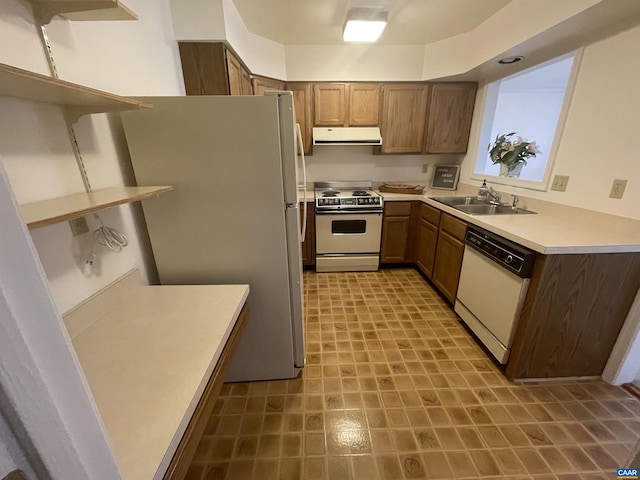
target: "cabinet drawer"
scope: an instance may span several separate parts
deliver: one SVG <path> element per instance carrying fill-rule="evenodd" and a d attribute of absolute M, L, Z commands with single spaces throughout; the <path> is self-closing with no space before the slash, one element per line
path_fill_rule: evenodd
<path fill-rule="evenodd" d="M 384 207 L 384 214 L 387 216 L 406 216 L 410 215 L 411 209 L 411 202 L 385 202 Z"/>
<path fill-rule="evenodd" d="M 445 231 L 455 238 L 464 241 L 464 239 L 467 227 L 466 223 L 448 214 L 443 213 L 441 219 L 441 224 L 440 226 L 441 230 Z"/>
<path fill-rule="evenodd" d="M 420 213 L 421 217 L 428 221 L 436 226 L 440 224 L 440 211 L 437 209 L 422 203 Z"/>

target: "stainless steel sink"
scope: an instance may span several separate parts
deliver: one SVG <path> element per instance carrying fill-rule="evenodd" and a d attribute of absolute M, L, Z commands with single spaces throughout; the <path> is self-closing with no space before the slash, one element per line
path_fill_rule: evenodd
<path fill-rule="evenodd" d="M 514 207 L 508 205 L 496 204 L 470 196 L 457 196 L 452 197 L 429 197 L 432 199 L 449 206 L 469 215 L 503 215 L 526 214 L 535 214 L 535 212 L 520 208 Z"/>
<path fill-rule="evenodd" d="M 485 201 L 479 200 L 475 197 L 469 196 L 454 196 L 450 197 L 429 197 L 432 199 L 449 206 L 454 207 L 461 205 L 474 205 L 478 204 L 485 205 L 489 203 Z"/>
<path fill-rule="evenodd" d="M 522 214 L 533 214 L 537 213 L 528 210 L 506 205 L 494 205 L 484 203 L 486 204 L 465 205 L 453 206 L 458 210 L 471 215 L 499 215 Z"/>

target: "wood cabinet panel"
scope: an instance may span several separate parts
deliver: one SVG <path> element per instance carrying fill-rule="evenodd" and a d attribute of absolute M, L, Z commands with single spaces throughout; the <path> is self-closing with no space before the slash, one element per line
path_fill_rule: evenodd
<path fill-rule="evenodd" d="M 438 83 L 431 86 L 431 96 L 429 105 L 425 146 L 425 153 L 465 153 L 467 149 L 476 93 L 476 83 Z"/>
<path fill-rule="evenodd" d="M 245 305 L 240 314 L 219 359 L 201 398 L 164 476 L 164 480 L 181 480 L 185 479 L 189 467 L 214 407 L 215 402 L 226 376 L 227 371 L 247 323 L 249 314 L 249 306 Z"/>
<path fill-rule="evenodd" d="M 441 211 L 437 209 L 426 204 L 421 204 L 420 212 L 420 216 L 436 226 L 440 226 Z"/>
<path fill-rule="evenodd" d="M 253 90 L 251 78 L 249 74 L 246 70 L 242 69 L 241 74 L 241 81 L 242 95 L 253 95 Z"/>
<path fill-rule="evenodd" d="M 440 229 L 448 233 L 455 238 L 464 241 L 465 236 L 467 227 L 466 223 L 446 213 L 442 213 L 441 218 Z"/>
<path fill-rule="evenodd" d="M 464 250 L 464 243 L 441 229 L 438 235 L 437 247 L 433 270 L 432 280 L 446 299 L 453 303 L 455 301 L 462 263 L 462 259 Z"/>
<path fill-rule="evenodd" d="M 302 244 L 302 258 L 304 266 L 311 266 L 315 265 L 315 211 L 313 202 L 308 202 L 305 207 L 307 212 L 307 224 L 305 232 L 305 240 Z M 300 215 L 300 221 L 303 222 L 303 213 L 301 210 Z"/>
<path fill-rule="evenodd" d="M 410 216 L 387 216 L 383 217 L 382 236 L 380 258 L 380 263 L 403 263 L 405 260 L 407 246 L 407 242 L 409 230 Z"/>
<path fill-rule="evenodd" d="M 179 50 L 186 93 L 188 95 L 229 95 L 225 50 L 223 45 L 219 43 L 179 42 Z"/>
<path fill-rule="evenodd" d="M 412 205 L 411 202 L 397 201 L 390 201 L 384 203 L 384 216 L 409 216 L 411 213 L 411 209 Z"/>
<path fill-rule="evenodd" d="M 538 256 L 507 366 L 506 373 L 509 378 L 539 378 L 572 376 L 599 376 L 602 372 L 640 285 L 640 253 L 618 253 L 614 254 L 586 254 Z"/>
<path fill-rule="evenodd" d="M 288 83 L 285 87 L 293 92 L 294 100 L 294 107 L 296 118 L 296 122 L 300 124 L 303 139 L 305 155 L 312 155 L 312 108 L 313 104 L 312 99 L 312 84 L 307 82 L 296 82 L 294 83 Z"/>
<path fill-rule="evenodd" d="M 418 236 L 417 257 L 416 262 L 421 271 L 430 279 L 433 277 L 433 269 L 436 253 L 438 238 L 438 226 L 433 224 L 423 217 L 419 219 Z"/>
<path fill-rule="evenodd" d="M 348 111 L 347 126 L 377 126 L 379 123 L 379 112 L 381 84 L 357 83 L 348 85 Z"/>
<path fill-rule="evenodd" d="M 428 85 L 417 83 L 408 83 L 406 84 L 385 84 L 383 90 L 383 102 L 380 125 L 383 142 L 381 153 L 423 153 L 423 147 L 426 117 L 427 97 L 429 89 Z"/>
<path fill-rule="evenodd" d="M 252 79 L 253 94 L 258 96 L 262 96 L 265 92 L 272 91 L 281 91 L 285 89 L 285 83 L 281 81 L 264 77 L 254 76 Z"/>
<path fill-rule="evenodd" d="M 314 84 L 314 126 L 344 126 L 346 122 L 345 109 L 345 84 L 337 83 L 323 83 L 319 84 Z"/>
<path fill-rule="evenodd" d="M 230 51 L 226 50 L 226 54 L 227 70 L 229 86 L 229 95 L 242 95 L 242 73 L 243 69 L 240 63 Z"/>

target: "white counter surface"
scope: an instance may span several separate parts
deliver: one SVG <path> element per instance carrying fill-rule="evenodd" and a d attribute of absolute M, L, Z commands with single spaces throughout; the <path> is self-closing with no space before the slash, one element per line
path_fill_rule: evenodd
<path fill-rule="evenodd" d="M 386 201 L 404 201 L 419 200 L 474 225 L 480 227 L 544 254 L 612 253 L 619 252 L 640 252 L 640 221 L 632 219 L 554 203 L 522 197 L 518 206 L 538 213 L 534 215 L 469 215 L 431 199 L 428 197 L 459 196 L 469 195 L 475 196 L 478 188 L 460 185 L 457 191 L 425 189 L 423 195 L 380 193 Z M 506 194 L 506 200 L 511 198 Z"/>
<path fill-rule="evenodd" d="M 125 480 L 149 480 L 162 478 L 220 356 L 249 293 L 249 285 L 190 286 L 139 286 L 121 289 L 109 299 L 107 308 L 99 301 L 101 313 L 96 316 L 96 302 L 81 306 L 73 312 L 73 316 L 82 316 L 84 307 L 97 320 L 74 336 L 73 343 L 104 424 L 117 461 Z"/>

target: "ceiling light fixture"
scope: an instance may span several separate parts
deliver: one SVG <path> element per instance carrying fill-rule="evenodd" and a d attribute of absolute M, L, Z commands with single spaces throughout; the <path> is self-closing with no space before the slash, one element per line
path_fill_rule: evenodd
<path fill-rule="evenodd" d="M 520 56 L 514 56 L 510 57 L 506 57 L 499 60 L 498 63 L 503 64 L 511 64 L 516 63 L 524 59 L 524 57 Z"/>
<path fill-rule="evenodd" d="M 348 11 L 343 30 L 343 41 L 348 42 L 372 43 L 377 40 L 386 26 L 388 19 L 388 12 L 379 8 L 367 8 L 358 7 L 352 8 Z"/>

